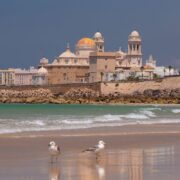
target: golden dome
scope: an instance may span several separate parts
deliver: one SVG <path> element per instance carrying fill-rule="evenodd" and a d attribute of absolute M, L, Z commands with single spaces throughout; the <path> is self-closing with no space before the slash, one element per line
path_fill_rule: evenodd
<path fill-rule="evenodd" d="M 85 38 L 80 39 L 77 44 L 77 46 L 95 46 L 95 43 L 93 39 L 85 37 Z"/>

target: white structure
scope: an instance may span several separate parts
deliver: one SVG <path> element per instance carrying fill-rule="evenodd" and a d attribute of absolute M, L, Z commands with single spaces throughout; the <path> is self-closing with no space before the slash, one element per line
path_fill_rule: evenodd
<path fill-rule="evenodd" d="M 78 56 L 72 52 L 71 51 L 69 45 L 68 43 L 66 51 L 59 55 L 59 57 L 58 57 L 53 61 L 52 65 L 67 66 L 88 66 L 89 64 L 88 58 Z M 83 54 L 84 52 L 86 50 L 83 50 Z"/>
<path fill-rule="evenodd" d="M 2 85 L 9 86 L 14 85 L 15 77 L 15 73 L 13 69 L 9 69 L 7 70 L 0 70 L 0 85 Z"/>
<path fill-rule="evenodd" d="M 25 69 L 14 69 L 15 75 L 15 83 L 13 84 L 18 85 L 32 85 L 32 79 L 33 75 L 37 74 L 38 70 L 38 69 L 33 68 L 35 67 L 29 67 L 31 68 L 27 70 Z"/>
<path fill-rule="evenodd" d="M 150 55 L 148 60 L 146 61 L 146 65 L 149 66 L 154 67 L 152 68 L 156 68 L 156 60 L 152 57 L 154 56 Z"/>
<path fill-rule="evenodd" d="M 129 36 L 128 41 L 128 52 L 127 56 L 129 61 L 130 61 L 130 66 L 133 67 L 141 67 L 142 65 L 142 42 L 141 37 L 137 31 L 133 31 Z"/>
<path fill-rule="evenodd" d="M 38 68 L 38 72 L 32 76 L 32 85 L 47 85 L 48 83 L 48 73 L 47 69 L 46 69 L 42 66 L 39 70 Z"/>
<path fill-rule="evenodd" d="M 95 43 L 96 47 L 96 51 L 99 52 L 104 52 L 104 39 L 101 33 L 100 32 L 96 32 L 94 35 L 93 39 Z"/>
<path fill-rule="evenodd" d="M 154 71 L 154 75 L 155 74 L 159 77 L 171 76 L 178 75 L 179 75 L 178 71 L 171 67 L 170 67 L 158 66 L 160 67 L 156 67 Z"/>
<path fill-rule="evenodd" d="M 43 67 L 39 68 L 41 69 L 36 69 L 33 67 L 29 67 L 31 68 L 27 70 L 25 69 L 14 69 L 15 78 L 14 79 L 14 85 L 18 85 L 16 86 L 23 85 L 43 85 L 47 84 L 47 78 L 48 74 L 46 69 Z"/>

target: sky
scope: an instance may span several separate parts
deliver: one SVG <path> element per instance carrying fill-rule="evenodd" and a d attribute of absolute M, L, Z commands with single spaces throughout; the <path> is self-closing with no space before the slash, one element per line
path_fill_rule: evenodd
<path fill-rule="evenodd" d="M 33 66 L 37 67 L 41 58 L 44 57 L 48 58 L 50 63 L 65 50 L 67 43 L 69 43 L 73 52 L 76 44 L 81 37 L 92 37 L 96 31 L 101 31 L 105 39 L 105 51 L 113 51 L 118 50 L 120 46 L 125 51 L 127 51 L 127 43 L 129 34 L 134 30 L 138 30 L 142 38 L 143 48 L 143 61 L 145 61 L 151 53 L 156 60 L 158 65 L 172 66 L 180 67 L 180 0 L 0 0 L 0 68 L 18 68 L 16 67 L 27 68 Z"/>

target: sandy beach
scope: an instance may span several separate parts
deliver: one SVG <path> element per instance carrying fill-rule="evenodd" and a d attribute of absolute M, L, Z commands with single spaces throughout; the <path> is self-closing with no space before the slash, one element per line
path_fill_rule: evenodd
<path fill-rule="evenodd" d="M 113 128 L 99 128 L 80 130 L 74 130 L 34 132 L 0 135 L 0 179 L 7 180 L 43 180 L 47 179 L 54 180 L 65 180 L 69 179 L 78 180 L 103 180 L 107 179 L 114 180 L 118 179 L 127 180 L 178 180 L 180 175 L 179 169 L 180 159 L 180 124 L 175 124 L 163 125 L 145 125 L 129 126 Z M 99 139 L 103 139 L 107 143 L 106 150 L 101 154 L 100 158 L 96 161 L 94 154 L 87 154 L 81 153 L 82 150 L 88 147 L 96 144 Z M 61 146 L 61 155 L 57 164 L 51 164 L 48 152 L 48 144 L 50 140 L 54 140 Z"/>

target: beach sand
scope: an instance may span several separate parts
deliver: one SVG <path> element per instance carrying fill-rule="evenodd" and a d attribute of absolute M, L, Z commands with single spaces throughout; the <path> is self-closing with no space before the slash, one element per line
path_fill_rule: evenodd
<path fill-rule="evenodd" d="M 0 179 L 5 180 L 47 180 L 45 179 L 55 180 L 120 180 L 179 180 L 180 174 L 180 124 L 169 124 L 167 125 L 146 125 L 128 126 L 112 128 L 98 128 L 79 130 L 54 131 L 38 132 L 31 132 L 1 135 L 0 138 Z M 48 144 L 51 139 L 55 141 L 61 146 L 61 154 L 57 164 L 51 164 L 48 152 Z M 100 156 L 97 161 L 93 153 L 82 153 L 82 150 L 97 143 L 102 138 L 106 143 L 106 149 Z"/>

